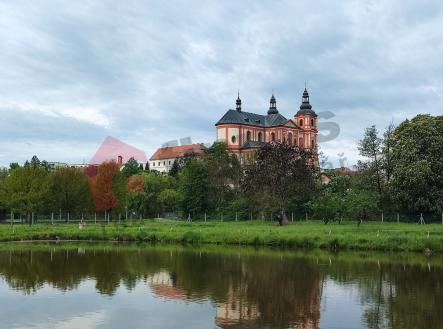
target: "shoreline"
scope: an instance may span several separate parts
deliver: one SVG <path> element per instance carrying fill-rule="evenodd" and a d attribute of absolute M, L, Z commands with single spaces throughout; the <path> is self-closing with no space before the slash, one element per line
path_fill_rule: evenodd
<path fill-rule="evenodd" d="M 193 222 L 166 220 L 144 220 L 142 221 L 99 223 L 87 223 L 83 229 L 79 229 L 77 224 L 35 224 L 31 226 L 21 224 L 12 226 L 5 224 L 0 225 L 0 242 L 53 241 L 140 242 L 178 244 L 211 244 L 215 245 L 272 247 L 309 250 L 316 249 L 335 251 L 350 251 L 415 252 L 438 253 L 443 251 L 443 224 L 431 224 L 421 225 L 409 223 L 393 223 L 367 222 L 358 227 L 354 221 L 346 221 L 341 224 L 324 224 L 320 221 L 311 220 L 300 222 L 296 222 L 280 227 L 271 222 L 260 221 Z"/>

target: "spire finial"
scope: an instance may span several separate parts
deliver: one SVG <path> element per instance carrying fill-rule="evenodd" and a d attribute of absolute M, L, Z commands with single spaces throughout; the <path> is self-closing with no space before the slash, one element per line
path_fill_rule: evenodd
<path fill-rule="evenodd" d="M 241 100 L 239 96 L 239 88 L 238 91 L 238 97 L 236 101 L 236 110 L 240 112 L 241 112 Z"/>
<path fill-rule="evenodd" d="M 270 106 L 268 111 L 268 115 L 271 114 L 278 114 L 278 112 L 276 104 L 276 100 L 274 95 L 274 91 L 272 88 L 272 93 L 270 101 Z"/>

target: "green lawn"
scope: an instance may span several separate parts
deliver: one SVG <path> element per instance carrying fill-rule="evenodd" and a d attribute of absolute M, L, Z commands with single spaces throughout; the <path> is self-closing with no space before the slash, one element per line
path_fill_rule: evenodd
<path fill-rule="evenodd" d="M 345 221 L 341 224 L 334 223 L 326 225 L 322 222 L 313 220 L 293 223 L 280 227 L 270 222 L 257 221 L 237 222 L 191 222 L 164 220 L 159 221 L 149 220 L 124 223 L 98 224 L 88 223 L 84 229 L 79 229 L 78 224 L 38 224 L 31 226 L 22 224 L 11 226 L 7 224 L 0 225 L 0 241 L 45 240 L 69 240 L 134 241 L 176 243 L 202 243 L 288 247 L 361 250 L 423 251 L 427 249 L 434 251 L 443 251 L 443 224 L 429 224 L 423 225 L 398 223 L 365 222 L 358 228 L 355 221 L 349 222 Z"/>

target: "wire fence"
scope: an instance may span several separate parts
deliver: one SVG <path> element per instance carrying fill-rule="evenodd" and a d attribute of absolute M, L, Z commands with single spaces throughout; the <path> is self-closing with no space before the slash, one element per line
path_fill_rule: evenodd
<path fill-rule="evenodd" d="M 195 214 L 178 211 L 174 212 L 160 212 L 156 214 L 151 214 L 148 216 L 134 212 L 117 213 L 113 212 L 87 213 L 74 213 L 59 211 L 50 213 L 30 213 L 26 214 L 14 213 L 10 213 L 6 214 L 0 219 L 0 223 L 14 225 L 27 224 L 29 225 L 43 223 L 55 224 L 102 223 L 140 221 L 151 219 L 167 219 L 180 221 L 219 222 L 229 222 L 258 220 L 265 221 L 277 221 L 278 212 L 255 212 L 221 213 L 203 213 Z M 362 220 L 371 222 L 433 224 L 443 224 L 443 212 L 440 214 L 436 213 L 416 214 L 387 213 L 373 214 L 368 215 Z M 342 216 L 338 215 L 333 218 L 322 218 L 306 212 L 286 212 L 285 219 L 289 222 L 300 222 L 312 220 L 317 220 L 325 222 L 325 224 L 346 221 L 360 221 L 359 216 Z"/>

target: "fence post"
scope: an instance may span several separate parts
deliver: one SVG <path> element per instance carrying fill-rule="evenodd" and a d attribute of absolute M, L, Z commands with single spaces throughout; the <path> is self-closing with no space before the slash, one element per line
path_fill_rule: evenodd
<path fill-rule="evenodd" d="M 399 225 L 399 213 L 397 213 L 397 222 Z"/>
<path fill-rule="evenodd" d="M 62 211 L 60 207 L 59 212 L 59 220 L 61 223 L 62 219 Z"/>
<path fill-rule="evenodd" d="M 235 219 L 237 223 L 238 220 L 238 215 L 236 211 L 236 218 Z"/>
<path fill-rule="evenodd" d="M 108 225 L 110 221 L 110 215 L 111 214 L 107 213 L 107 221 Z"/>
<path fill-rule="evenodd" d="M 293 212 L 291 214 L 291 221 L 293 222 L 294 221 Z"/>
<path fill-rule="evenodd" d="M 305 213 L 305 218 L 307 222 L 308 220 L 308 215 L 306 211 Z"/>
<path fill-rule="evenodd" d="M 204 221 L 207 222 L 207 214 L 205 211 L 204 216 Z"/>
<path fill-rule="evenodd" d="M 443 213 L 442 211 L 441 217 L 442 221 L 442 226 L 443 224 Z"/>
<path fill-rule="evenodd" d="M 11 210 L 11 218 L 10 223 L 11 221 L 11 228 L 13 226 L 14 216 L 13 212 Z"/>
<path fill-rule="evenodd" d="M 70 214 L 68 211 L 67 216 L 67 222 L 69 225 L 70 218 Z"/>
<path fill-rule="evenodd" d="M 96 224 L 97 223 L 97 219 L 96 212 L 94 214 L 94 223 Z"/>
<path fill-rule="evenodd" d="M 223 213 L 221 213 L 221 222 L 223 222 Z"/>
<path fill-rule="evenodd" d="M 32 212 L 31 223 L 33 226 L 34 222 L 34 212 Z"/>
<path fill-rule="evenodd" d="M 382 211 L 381 216 L 381 220 L 383 224 L 384 221 L 384 214 Z"/>
<path fill-rule="evenodd" d="M 53 226 L 54 222 L 54 214 L 52 211 L 51 216 L 51 223 Z"/>
<path fill-rule="evenodd" d="M 107 221 L 107 212 L 105 208 L 105 216 L 104 220 Z"/>
<path fill-rule="evenodd" d="M 127 206 L 125 206 L 126 216 L 125 220 L 126 218 L 126 222 L 128 219 L 128 211 Z"/>

